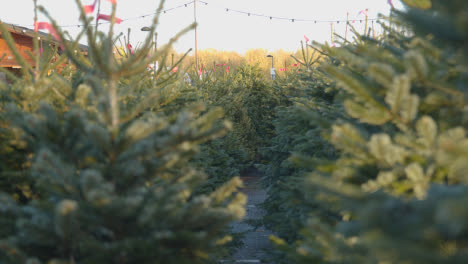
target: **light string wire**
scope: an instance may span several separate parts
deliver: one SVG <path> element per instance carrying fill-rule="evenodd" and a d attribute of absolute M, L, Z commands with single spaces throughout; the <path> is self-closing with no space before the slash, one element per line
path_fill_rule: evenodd
<path fill-rule="evenodd" d="M 196 1 L 203 4 L 206 6 L 208 5 L 216 7 L 216 8 L 225 10 L 228 14 L 229 12 L 233 13 L 244 14 L 248 16 L 252 16 L 268 18 L 271 20 L 281 20 L 294 22 L 298 22 L 321 23 L 338 23 L 342 22 L 344 23 L 352 21 L 360 21 L 361 23 L 366 20 L 362 18 L 347 19 L 341 20 L 340 19 L 336 20 L 330 20 L 332 19 L 326 20 L 308 19 L 288 17 L 279 16 L 265 15 L 265 14 L 246 11 L 229 8 L 217 5 L 214 5 L 205 1 L 198 0 L 200 1 Z M 381 19 L 377 18 L 367 18 L 367 21 L 378 21 Z"/>
<path fill-rule="evenodd" d="M 161 14 L 161 13 L 165 14 L 172 11 L 182 8 L 187 7 L 195 2 L 193 1 L 166 9 L 162 10 L 159 12 L 157 12 L 146 14 L 141 15 L 122 19 L 122 23 L 128 21 L 133 20 L 140 19 L 151 16 L 156 15 L 159 13 Z M 80 27 L 84 25 L 81 24 L 73 24 L 69 25 L 59 25 L 59 27 L 64 28 L 76 27 Z M 106 22 L 99 22 L 98 25 L 109 24 L 111 23 L 108 21 Z M 35 25 L 26 25 L 23 27 L 32 27 Z M 96 25 L 96 23 L 91 23 L 92 26 Z M 18 25 L 16 26 L 20 26 L 22 25 Z"/>
<path fill-rule="evenodd" d="M 243 14 L 248 16 L 269 18 L 271 20 L 279 20 L 295 22 L 304 22 L 317 24 L 318 23 L 335 23 L 339 24 L 341 22 L 345 23 L 351 21 L 353 22 L 360 21 L 361 23 L 366 20 L 366 19 L 360 18 L 349 19 L 341 20 L 340 19 L 336 20 L 326 20 L 308 19 L 287 17 L 267 15 L 260 13 L 246 11 L 229 8 L 224 7 L 217 5 L 212 4 L 205 1 L 197 0 L 197 2 L 205 5 L 206 6 L 210 5 L 216 8 L 225 10 L 228 14 L 230 12 L 232 13 Z M 182 8 L 187 7 L 190 5 L 194 4 L 194 0 L 183 4 L 166 9 L 160 11 L 159 13 L 165 13 L 173 11 Z M 158 11 L 153 13 L 145 14 L 137 16 L 122 19 L 122 23 L 128 21 L 140 19 L 158 14 Z M 61 25 L 60 27 L 64 28 L 77 27 L 81 27 L 83 24 L 73 24 L 71 25 Z M 381 18 L 367 18 L 367 22 L 368 21 L 379 21 Z M 98 25 L 108 24 L 111 22 L 99 22 Z M 23 27 L 31 27 L 35 25 L 27 25 Z M 89 25 L 95 25 L 94 23 Z M 21 26 L 20 24 L 15 26 Z"/>

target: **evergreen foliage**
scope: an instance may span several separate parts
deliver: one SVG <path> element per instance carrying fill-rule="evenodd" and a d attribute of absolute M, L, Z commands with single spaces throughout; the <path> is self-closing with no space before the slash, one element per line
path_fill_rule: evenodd
<path fill-rule="evenodd" d="M 225 182 L 248 168 L 257 162 L 263 162 L 260 149 L 264 146 L 268 145 L 274 133 L 273 128 L 273 122 L 276 106 L 281 104 L 280 94 L 268 84 L 259 66 L 245 64 L 229 72 L 219 71 L 199 77 L 192 77 L 194 84 L 186 89 L 184 94 L 179 98 L 190 98 L 203 101 L 209 108 L 224 108 L 225 118 L 232 122 L 232 130 L 224 137 L 206 143 L 201 146 L 202 150 L 196 159 L 197 165 L 203 167 L 209 176 L 206 187 L 211 188 Z"/>
<path fill-rule="evenodd" d="M 9 155 L 7 146 L 22 146 L 14 151 L 19 158 L 2 170 L 0 181 L 3 186 L 12 181 L 5 175 L 23 175 L 19 184 L 28 183 L 34 191 L 27 201 L 19 201 L 12 190 L 2 189 L 0 208 L 0 263 L 213 263 L 224 253 L 223 246 L 231 240 L 226 228 L 231 221 L 240 219 L 244 213 L 245 196 L 236 192 L 241 185 L 239 178 L 234 178 L 212 191 L 203 193 L 198 192 L 206 177 L 205 173 L 190 163 L 200 150 L 199 145 L 227 133 L 231 124 L 221 120 L 224 112 L 219 108 L 207 108 L 198 104 L 167 114 L 163 109 L 174 97 L 171 72 L 160 71 L 153 77 L 146 72 L 147 65 L 156 60 L 164 67 L 170 45 L 191 26 L 176 35 L 167 46 L 152 56 L 147 57 L 152 46 L 151 38 L 158 20 L 157 14 L 148 37 L 139 50 L 129 56 L 117 58 L 113 55 L 113 22 L 107 35 L 93 30 L 89 19 L 82 11 L 81 20 L 84 24 L 82 33 L 87 35 L 89 47 L 89 58 L 73 52 L 79 40 L 63 43 L 65 53 L 76 68 L 70 79 L 54 73 L 50 76 L 37 74 L 41 68 L 29 67 L 24 79 L 30 78 L 31 88 L 26 89 L 22 79 L 11 85 L 2 83 L 2 94 L 6 96 L 1 107 L 2 134 L 7 141 L 0 154 Z M 30 97 L 31 93 L 46 91 L 52 94 L 30 101 L 13 96 L 14 88 Z M 50 18 L 63 40 L 65 35 Z M 116 7 L 114 3 L 111 17 L 115 17 Z M 164 0 L 155 14 L 162 10 Z M 54 94 L 60 95 L 57 104 Z M 78 7 L 82 10 L 81 2 L 77 0 Z"/>
<path fill-rule="evenodd" d="M 297 230 L 301 229 L 305 212 L 310 210 L 309 206 L 303 203 L 304 199 L 303 194 L 296 190 L 303 185 L 302 180 L 303 174 L 309 171 L 311 167 L 300 165 L 291 155 L 297 158 L 304 157 L 334 158 L 334 152 L 329 143 L 321 137 L 322 131 L 327 124 L 327 119 L 336 119 L 338 108 L 331 104 L 334 97 L 333 83 L 326 83 L 325 78 L 319 71 L 314 69 L 314 71 L 307 71 L 291 77 L 286 81 L 281 80 L 276 81 L 277 89 L 283 93 L 286 102 L 281 106 L 277 107 L 277 117 L 274 122 L 276 134 L 268 146 L 263 149 L 263 153 L 268 163 L 261 167 L 265 175 L 263 181 L 269 188 L 269 196 L 265 204 L 268 213 L 265 219 L 267 225 L 288 241 L 292 241 L 297 238 Z"/>
<path fill-rule="evenodd" d="M 387 35 L 380 39 L 373 39 L 367 36 L 357 36 L 355 43 L 348 43 L 339 48 L 320 47 L 334 60 L 322 65 L 324 72 L 336 82 L 341 91 L 332 104 L 343 105 L 347 115 L 330 121 L 331 129 L 329 140 L 337 156 L 332 159 L 320 153 L 318 159 L 313 155 L 323 150 L 318 148 L 310 157 L 297 157 L 298 166 L 311 167 L 313 172 L 300 178 L 307 186 L 292 190 L 301 191 L 304 198 L 301 202 L 310 206 L 310 210 L 301 214 L 304 226 L 294 246 L 288 246 L 282 238 L 272 238 L 294 263 L 465 263 L 468 259 L 466 255 L 466 211 L 462 204 L 466 196 L 466 175 L 468 161 L 466 153 L 467 103 L 467 26 L 465 15 L 468 9 L 466 2 L 457 0 L 445 1 L 434 0 L 429 7 L 422 3 L 424 10 L 409 7 L 406 12 L 393 11 L 399 16 L 391 18 L 395 22 L 412 28 L 410 36 L 387 26 Z M 411 1 L 411 6 L 417 6 L 419 1 Z"/>

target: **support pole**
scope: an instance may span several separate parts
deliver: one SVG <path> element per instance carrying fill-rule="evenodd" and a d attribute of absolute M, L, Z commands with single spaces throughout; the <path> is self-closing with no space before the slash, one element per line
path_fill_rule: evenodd
<path fill-rule="evenodd" d="M 374 22 L 372 19 L 372 27 L 373 37 L 375 40 L 376 36 L 374 26 Z"/>
<path fill-rule="evenodd" d="M 331 44 L 335 43 L 334 42 L 333 35 L 334 30 L 333 32 L 333 22 L 330 23 L 331 27 Z"/>
<path fill-rule="evenodd" d="M 348 28 L 349 20 L 349 12 L 347 12 L 346 28 L 345 35 L 345 44 L 347 41 Z"/>
<path fill-rule="evenodd" d="M 196 25 L 195 28 L 195 60 L 196 70 L 198 70 L 198 46 L 197 35 L 197 31 L 198 25 Z M 196 5 L 197 1 L 195 0 L 193 1 L 194 5 L 194 19 L 195 25 L 197 22 L 197 12 Z"/>
<path fill-rule="evenodd" d="M 154 56 L 157 52 L 157 40 L 158 34 L 159 33 L 155 32 L 154 37 L 154 54 L 153 54 Z M 160 65 L 157 65 L 158 62 L 156 61 L 154 62 L 153 75 L 155 79 L 155 84 L 156 82 L 156 68 Z"/>
<path fill-rule="evenodd" d="M 98 9 L 96 18 L 95 31 L 99 30 L 98 29 L 98 18 L 100 13 L 101 5 L 101 1 L 98 1 Z"/>
<path fill-rule="evenodd" d="M 368 29 L 368 9 L 366 9 L 365 20 L 365 25 L 364 36 L 368 36 L 367 27 Z"/>

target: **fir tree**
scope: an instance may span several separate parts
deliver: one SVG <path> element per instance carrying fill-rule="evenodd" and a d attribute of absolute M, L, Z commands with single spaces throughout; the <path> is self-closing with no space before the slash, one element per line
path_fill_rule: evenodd
<path fill-rule="evenodd" d="M 305 213 L 309 218 L 299 240 L 290 248 L 283 240 L 275 238 L 275 242 L 289 254 L 290 261 L 300 263 L 465 263 L 468 259 L 466 255 L 466 211 L 461 204 L 466 198 L 466 173 L 467 156 L 465 151 L 467 139 L 466 84 L 467 24 L 464 18 L 468 5 L 463 1 L 408 1 L 408 10 L 404 12 L 394 11 L 397 16 L 392 18 L 393 23 L 409 26 L 410 36 L 387 26 L 387 35 L 380 39 L 373 39 L 368 36 L 357 36 L 357 41 L 338 48 L 321 47 L 335 59 L 334 63 L 327 63 L 323 67 L 328 76 L 336 81 L 343 94 L 334 103 L 342 102 L 349 117 L 333 120 L 330 141 L 338 155 L 336 160 L 323 160 L 303 159 L 299 162 L 304 166 L 313 166 L 313 172 L 306 177 L 307 186 L 303 190 L 305 203 L 321 205 Z"/>
<path fill-rule="evenodd" d="M 87 34 L 89 49 L 89 59 L 73 52 L 78 42 L 64 42 L 65 52 L 76 68 L 76 85 L 66 78 L 61 83 L 67 91 L 63 109 L 52 106 L 49 97 L 33 109 L 25 109 L 19 104 L 6 104 L 1 117 L 19 132 L 19 140 L 31 151 L 26 160 L 31 164 L 24 168 L 10 168 L 24 174 L 34 187 L 35 197 L 25 204 L 19 203 L 8 193 L 1 194 L 0 213 L 0 262 L 10 263 L 212 263 L 221 255 L 222 246 L 231 240 L 226 228 L 229 223 L 244 216 L 245 196 L 236 192 L 241 183 L 237 177 L 209 193 L 197 193 L 206 175 L 189 163 L 199 151 L 200 144 L 225 134 L 231 125 L 227 122 L 222 122 L 222 109 L 209 109 L 197 104 L 166 116 L 159 111 L 166 100 L 142 101 L 144 97 L 163 98 L 166 87 L 165 80 L 171 79 L 170 72 L 157 72 L 157 86 L 146 86 L 131 79 L 133 75 L 147 76 L 144 72 L 149 63 L 159 60 L 163 67 L 170 45 L 192 26 L 176 35 L 167 46 L 154 55 L 146 57 L 152 47 L 151 38 L 158 20 L 156 15 L 148 37 L 139 50 L 127 58 L 117 59 L 113 54 L 113 22 L 108 33 L 95 32 L 82 8 L 81 2 L 77 0 L 84 26 L 81 35 Z M 51 81 L 48 76 L 37 76 L 37 88 L 48 90 L 54 87 L 41 87 L 41 82 Z M 65 39 L 64 34 L 54 21 L 50 18 L 61 39 Z M 115 17 L 117 7 L 114 3 L 111 18 Z M 162 0 L 156 14 L 160 14 L 164 4 Z"/>

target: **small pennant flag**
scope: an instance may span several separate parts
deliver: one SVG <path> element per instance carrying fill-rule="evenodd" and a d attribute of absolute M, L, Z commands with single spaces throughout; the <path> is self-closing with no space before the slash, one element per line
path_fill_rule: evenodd
<path fill-rule="evenodd" d="M 128 49 L 131 54 L 134 54 L 134 51 L 132 46 L 129 42 L 127 45 L 127 47 Z"/>
<path fill-rule="evenodd" d="M 36 32 L 40 29 L 44 29 L 48 31 L 56 40 L 61 41 L 61 39 L 59 35 L 55 29 L 50 23 L 46 22 L 35 22 L 34 31 Z"/>
<path fill-rule="evenodd" d="M 95 0 L 93 4 L 91 5 L 86 5 L 84 6 L 84 10 L 85 14 L 89 14 L 94 12 L 95 7 L 98 0 Z"/>
<path fill-rule="evenodd" d="M 111 20 L 111 16 L 102 14 L 99 14 L 97 17 L 97 21 L 99 21 L 101 19 L 109 21 Z M 115 23 L 120 24 L 122 21 L 122 19 L 115 17 L 114 20 L 115 18 Z"/>
<path fill-rule="evenodd" d="M 92 14 L 90 13 L 94 12 L 94 8 L 96 7 L 97 0 L 94 0 L 94 3 L 91 5 L 87 5 L 83 6 L 83 8 L 85 12 L 85 14 Z"/>
<path fill-rule="evenodd" d="M 176 73 L 178 70 L 178 66 L 177 66 L 173 68 L 172 71 L 172 72 Z"/>
<path fill-rule="evenodd" d="M 359 11 L 358 16 L 362 14 L 366 16 L 367 16 L 368 10 L 369 9 L 366 9 Z"/>
<path fill-rule="evenodd" d="M 91 5 L 85 5 L 84 8 L 84 12 L 87 14 L 93 13 L 98 0 L 95 0 L 93 4 Z M 108 1 L 112 3 L 112 4 L 116 4 L 116 0 L 106 0 Z"/>
<path fill-rule="evenodd" d="M 203 64 L 199 70 L 198 74 L 200 77 L 202 73 L 204 68 L 204 66 Z"/>
<path fill-rule="evenodd" d="M 305 38 L 306 43 L 309 42 L 309 38 L 306 38 L 308 37 L 304 35 L 304 40 Z"/>

